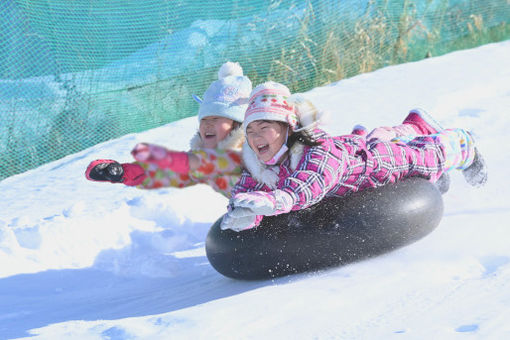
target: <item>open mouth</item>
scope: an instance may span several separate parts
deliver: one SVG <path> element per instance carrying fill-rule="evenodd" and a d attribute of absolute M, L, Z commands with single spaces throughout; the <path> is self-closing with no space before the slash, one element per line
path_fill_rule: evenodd
<path fill-rule="evenodd" d="M 263 154 L 267 152 L 268 152 L 269 148 L 269 145 L 267 144 L 263 144 L 265 145 L 259 145 L 257 146 L 257 150 L 259 154 Z"/>
<path fill-rule="evenodd" d="M 212 139 L 216 137 L 217 136 L 213 133 L 206 133 L 204 135 L 206 140 L 207 139 Z"/>

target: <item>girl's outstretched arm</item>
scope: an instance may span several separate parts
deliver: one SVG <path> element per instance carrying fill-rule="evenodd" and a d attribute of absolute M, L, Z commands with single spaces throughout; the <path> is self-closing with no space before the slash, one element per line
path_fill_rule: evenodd
<path fill-rule="evenodd" d="M 217 191 L 228 197 L 232 188 L 237 181 L 241 173 L 241 158 L 239 152 L 231 150 L 213 149 L 204 149 L 187 152 L 169 150 L 161 146 L 143 143 L 136 145 L 132 152 L 133 157 L 138 160 L 140 165 L 146 170 L 147 177 L 139 187 L 148 189 L 164 187 L 184 187 L 200 183 L 208 184 Z"/>

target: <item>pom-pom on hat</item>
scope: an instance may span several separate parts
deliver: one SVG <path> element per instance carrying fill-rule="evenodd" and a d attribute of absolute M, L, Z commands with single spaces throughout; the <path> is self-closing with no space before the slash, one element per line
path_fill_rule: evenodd
<path fill-rule="evenodd" d="M 259 120 L 264 120 L 279 121 L 287 123 L 293 129 L 295 129 L 298 123 L 295 107 L 290 100 L 291 94 L 289 89 L 284 85 L 270 81 L 259 85 L 253 90 L 249 100 L 249 104 L 244 117 L 244 126 L 245 130 L 251 122 Z"/>
<path fill-rule="evenodd" d="M 202 100 L 194 96 L 195 100 L 200 101 L 200 106 L 198 115 L 199 121 L 204 118 L 210 116 L 218 116 L 234 120 L 238 122 L 242 122 L 247 106 L 249 96 L 252 89 L 252 84 L 248 77 L 244 76 L 242 67 L 237 63 L 229 61 L 222 65 L 218 72 L 218 80 L 214 81 L 205 92 Z"/>

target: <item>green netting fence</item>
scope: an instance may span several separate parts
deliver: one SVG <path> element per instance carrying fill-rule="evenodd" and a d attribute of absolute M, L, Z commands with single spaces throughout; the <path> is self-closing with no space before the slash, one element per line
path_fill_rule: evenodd
<path fill-rule="evenodd" d="M 227 60 L 238 61 L 255 84 L 271 79 L 287 84 L 294 91 L 302 91 L 389 65 L 412 61 L 510 38 L 510 4 L 509 0 L 248 0 L 235 0 L 203 2 L 184 0 L 0 0 L 0 180 L 107 140 L 131 133 L 145 130 L 196 114 L 198 106 L 191 98 L 192 93 L 201 95 L 216 75 L 219 66 Z"/>

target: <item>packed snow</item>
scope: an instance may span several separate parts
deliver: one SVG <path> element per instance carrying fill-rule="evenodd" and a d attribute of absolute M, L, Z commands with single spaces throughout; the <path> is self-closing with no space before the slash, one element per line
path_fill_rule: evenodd
<path fill-rule="evenodd" d="M 444 217 L 436 230 L 416 243 L 382 256 L 336 268 L 263 281 L 236 281 L 218 274 L 207 261 L 204 244 L 208 229 L 226 210 L 227 199 L 202 184 L 184 189 L 141 190 L 116 184 L 88 182 L 83 174 L 88 162 L 98 158 L 109 158 L 124 162 L 131 161 L 129 151 L 138 142 L 158 143 L 177 150 L 185 150 L 198 125 L 195 116 L 151 130 L 106 142 L 0 182 L 0 309 L 0 339 L 32 337 L 43 339 L 459 339 L 501 339 L 510 337 L 510 189 L 507 138 L 510 127 L 510 40 L 416 62 L 389 67 L 311 90 L 305 95 L 330 114 L 325 129 L 334 134 L 347 134 L 356 123 L 370 128 L 399 124 L 411 108 L 422 107 L 448 127 L 463 127 L 473 131 L 489 168 L 489 181 L 485 187 L 478 189 L 470 187 L 459 172 L 452 174 L 451 190 L 443 196 L 445 207 Z"/>

